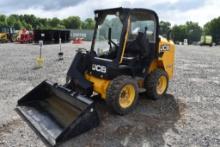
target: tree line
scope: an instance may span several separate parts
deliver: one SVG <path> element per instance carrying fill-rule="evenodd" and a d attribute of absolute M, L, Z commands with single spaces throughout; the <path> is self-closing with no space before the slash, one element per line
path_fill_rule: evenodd
<path fill-rule="evenodd" d="M 170 29 L 172 32 L 172 36 L 175 42 L 183 42 L 184 39 L 188 39 L 189 44 L 200 41 L 201 36 L 204 35 L 210 35 L 214 38 L 213 39 L 214 42 L 219 44 L 220 42 L 220 17 L 218 17 L 205 24 L 203 28 L 199 26 L 199 24 L 195 22 L 189 21 L 184 24 L 180 25 L 174 25 L 172 28 L 171 25 L 169 22 L 161 21 L 160 24 L 160 34 L 166 36 L 167 33 Z"/>
<path fill-rule="evenodd" d="M 71 16 L 67 18 L 63 19 L 55 18 L 57 17 L 51 18 L 40 18 L 33 15 L 19 15 L 13 14 L 8 16 L 2 15 L 0 15 L 0 26 L 8 26 L 13 27 L 17 30 L 24 28 L 31 30 L 36 29 L 93 29 L 95 25 L 95 23 L 93 19 L 92 18 L 88 18 L 84 20 L 81 20 L 80 17 L 76 16 Z M 174 25 L 172 28 L 170 23 L 169 22 L 161 21 L 160 24 L 160 34 L 164 36 L 166 36 L 167 32 L 172 29 L 173 38 L 175 42 L 183 42 L 184 39 L 188 39 L 189 44 L 190 43 L 197 42 L 200 40 L 201 35 L 209 35 L 213 36 L 213 41 L 217 43 L 218 42 L 219 44 L 220 40 L 220 17 L 218 17 L 205 24 L 203 28 L 199 26 L 196 22 L 189 21 L 184 24 L 180 25 Z"/>
<path fill-rule="evenodd" d="M 17 30 L 21 30 L 19 29 L 25 28 L 29 30 L 38 29 L 93 29 L 95 25 L 95 23 L 93 19 L 92 18 L 88 18 L 84 20 L 81 20 L 80 17 L 76 16 L 71 16 L 67 18 L 63 19 L 60 19 L 55 17 L 50 19 L 51 18 L 40 18 L 33 15 L 26 15 L 28 14 L 22 15 L 18 15 L 14 14 L 9 16 L 4 15 L 0 15 L 0 26 L 8 26 L 13 27 Z"/>

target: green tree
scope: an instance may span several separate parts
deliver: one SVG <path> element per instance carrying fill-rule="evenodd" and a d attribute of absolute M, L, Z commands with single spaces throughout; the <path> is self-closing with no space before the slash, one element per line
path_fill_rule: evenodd
<path fill-rule="evenodd" d="M 39 18 L 37 18 L 33 15 L 28 15 L 24 14 L 26 15 L 20 15 L 20 19 L 25 25 L 26 23 L 25 27 L 28 28 L 28 27 L 31 28 L 37 28 L 38 25 L 39 27 L 38 19 Z"/>
<path fill-rule="evenodd" d="M 35 29 L 48 29 L 49 28 L 48 25 L 48 20 L 45 18 L 38 18 Z"/>
<path fill-rule="evenodd" d="M 6 16 L 4 15 L 0 15 L 0 26 L 2 26 L 6 25 Z"/>
<path fill-rule="evenodd" d="M 183 41 L 187 36 L 186 26 L 184 25 L 177 25 L 173 26 L 172 30 L 172 34 L 175 42 L 183 42 Z"/>
<path fill-rule="evenodd" d="M 80 29 L 81 27 L 81 22 L 80 17 L 76 16 L 71 16 L 63 20 L 63 23 L 66 28 L 71 29 Z"/>
<path fill-rule="evenodd" d="M 60 20 L 57 18 L 55 17 L 53 18 L 49 20 L 48 19 L 49 25 L 50 27 L 55 28 L 60 24 Z"/>
<path fill-rule="evenodd" d="M 216 18 L 212 20 L 204 25 L 204 33 L 207 35 L 211 35 L 213 37 L 213 41 L 217 43 L 220 43 L 220 17 Z"/>
<path fill-rule="evenodd" d="M 0 15 L 0 21 L 2 22 L 6 21 L 6 16 L 4 15 Z"/>
<path fill-rule="evenodd" d="M 95 25 L 95 21 L 91 18 L 87 18 L 83 23 L 82 21 L 82 29 L 94 29 Z"/>
<path fill-rule="evenodd" d="M 202 33 L 202 28 L 198 25 L 199 24 L 194 22 L 188 21 L 190 22 L 186 22 L 185 26 L 186 24 L 187 38 L 189 43 L 191 44 L 193 42 L 198 42 L 200 40 Z"/>
<path fill-rule="evenodd" d="M 15 19 L 17 18 L 12 15 L 11 15 L 5 20 L 7 21 L 7 25 L 13 27 L 14 27 L 14 23 L 15 24 L 17 20 Z"/>
<path fill-rule="evenodd" d="M 30 30 L 34 29 L 33 28 L 31 24 L 29 23 L 24 22 L 26 21 L 21 21 L 22 25 L 21 29 L 25 28 L 25 29 Z"/>
<path fill-rule="evenodd" d="M 58 24 L 56 27 L 56 29 L 66 29 L 66 27 L 62 24 Z"/>
<path fill-rule="evenodd" d="M 160 35 L 165 36 L 167 36 L 168 31 L 171 30 L 171 24 L 169 22 L 161 21 L 160 22 Z"/>
<path fill-rule="evenodd" d="M 188 43 L 197 42 L 199 41 L 202 34 L 202 28 L 198 25 L 199 24 L 194 22 L 188 21 L 190 22 L 187 22 L 183 25 L 176 25 L 172 28 L 172 32 L 174 39 L 175 42 L 183 42 L 184 39 L 188 39 Z"/>
<path fill-rule="evenodd" d="M 48 20 L 50 30 L 51 29 L 65 29 L 65 26 L 63 25 L 61 20 L 55 17 L 53 18 Z"/>
<path fill-rule="evenodd" d="M 21 22 L 22 21 L 18 20 L 14 23 L 14 26 L 12 26 L 16 29 L 14 30 L 19 30 L 23 27 Z"/>
<path fill-rule="evenodd" d="M 31 24 L 28 24 L 24 27 L 28 30 L 32 30 L 33 29 Z"/>

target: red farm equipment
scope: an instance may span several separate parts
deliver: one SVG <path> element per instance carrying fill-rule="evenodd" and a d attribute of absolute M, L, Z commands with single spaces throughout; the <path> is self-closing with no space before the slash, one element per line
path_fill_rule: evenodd
<path fill-rule="evenodd" d="M 33 34 L 29 31 L 25 29 L 23 29 L 19 31 L 19 34 L 17 38 L 17 42 L 22 43 L 31 43 L 33 40 Z"/>

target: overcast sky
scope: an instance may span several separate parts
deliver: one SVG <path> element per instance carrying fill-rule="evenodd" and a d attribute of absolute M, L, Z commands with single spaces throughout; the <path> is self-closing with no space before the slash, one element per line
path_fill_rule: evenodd
<path fill-rule="evenodd" d="M 142 8 L 146 8 L 155 10 L 158 13 L 160 20 L 170 21 L 173 24 L 180 24 L 184 23 L 188 20 L 198 22 L 201 26 L 212 19 L 216 17 L 220 16 L 220 0 L 0 0 L 0 13 L 8 15 L 11 14 L 33 14 L 39 17 L 48 18 L 56 17 L 61 18 L 65 18 L 72 15 L 75 16 L 79 16 L 83 19 L 89 17 L 93 17 L 93 10 L 98 9 L 116 7 L 124 7 L 135 8 L 133 7 Z"/>

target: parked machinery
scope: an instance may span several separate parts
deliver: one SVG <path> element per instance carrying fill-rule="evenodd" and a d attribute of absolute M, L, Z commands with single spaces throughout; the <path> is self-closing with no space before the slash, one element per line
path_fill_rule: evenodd
<path fill-rule="evenodd" d="M 33 33 L 32 32 L 25 29 L 23 29 L 19 31 L 17 38 L 17 42 L 22 43 L 31 43 L 33 40 Z"/>
<path fill-rule="evenodd" d="M 68 71 L 65 85 L 60 85 L 47 80 L 43 82 L 18 101 L 17 110 L 26 121 L 30 123 L 41 136 L 51 145 L 56 145 L 70 138 L 78 135 L 99 125 L 99 119 L 93 98 L 97 96 L 106 101 L 107 104 L 116 114 L 123 115 L 127 114 L 134 109 L 138 101 L 139 93 L 145 93 L 145 97 L 150 97 L 154 99 L 159 99 L 164 96 L 167 90 L 169 81 L 173 77 L 175 45 L 170 37 L 166 38 L 159 37 L 159 20 L 157 15 L 154 11 L 145 9 L 136 9 L 116 8 L 112 9 L 100 10 L 95 11 L 96 26 L 94 31 L 94 35 L 90 51 L 82 48 L 78 49 L 77 53 Z"/>
<path fill-rule="evenodd" d="M 1 26 L 0 29 L 0 41 L 1 43 L 10 42 L 14 42 L 16 40 L 16 36 L 15 29 L 12 27 L 5 26 Z"/>
<path fill-rule="evenodd" d="M 199 43 L 200 43 L 201 46 L 205 45 L 212 46 L 213 44 L 213 37 L 210 35 L 202 35 Z"/>

